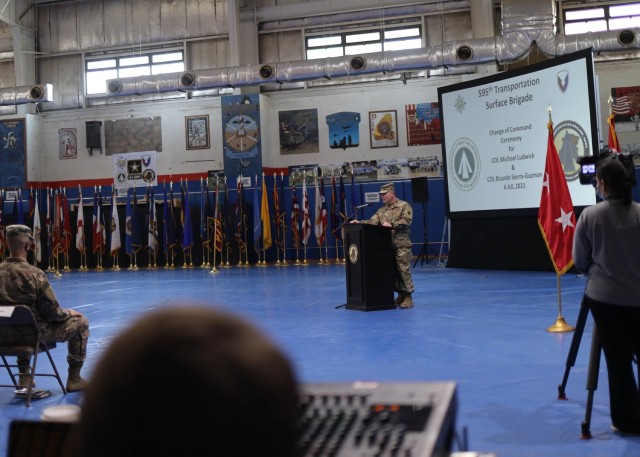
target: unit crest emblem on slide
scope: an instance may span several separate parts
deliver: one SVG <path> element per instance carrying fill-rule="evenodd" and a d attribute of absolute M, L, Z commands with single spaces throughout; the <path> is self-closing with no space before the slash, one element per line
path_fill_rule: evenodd
<path fill-rule="evenodd" d="M 562 121 L 554 127 L 554 142 L 560 158 L 565 175 L 568 181 L 574 181 L 578 179 L 580 170 L 579 161 L 582 157 L 591 155 L 588 135 L 582 126 L 574 121 Z"/>
<path fill-rule="evenodd" d="M 456 186 L 463 191 L 469 191 L 473 189 L 479 180 L 480 174 L 480 156 L 477 148 L 473 141 L 465 137 L 457 139 L 450 151 L 448 158 L 448 174 Z"/>

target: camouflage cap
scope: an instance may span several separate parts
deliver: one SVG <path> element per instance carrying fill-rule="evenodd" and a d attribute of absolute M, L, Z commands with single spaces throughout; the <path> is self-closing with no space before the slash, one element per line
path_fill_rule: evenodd
<path fill-rule="evenodd" d="M 379 193 L 380 194 L 385 194 L 389 191 L 395 191 L 394 184 L 395 183 L 389 183 L 382 185 L 380 190 Z"/>
<path fill-rule="evenodd" d="M 7 240 L 17 238 L 28 236 L 28 237 L 33 238 L 32 231 L 28 226 L 19 224 L 11 225 L 6 227 L 6 236 Z"/>

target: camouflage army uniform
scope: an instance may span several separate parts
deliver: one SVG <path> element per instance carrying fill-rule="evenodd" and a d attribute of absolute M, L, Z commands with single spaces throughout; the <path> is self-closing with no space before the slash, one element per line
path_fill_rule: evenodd
<path fill-rule="evenodd" d="M 60 306 L 53 290 L 44 272 L 38 268 L 21 259 L 13 257 L 9 257 L 0 264 L 0 303 L 4 305 L 19 304 L 29 306 L 35 315 L 44 339 L 49 342 L 68 342 L 68 354 L 67 359 L 70 364 L 84 362 L 89 334 L 89 323 L 87 318 L 83 316 L 69 316 L 68 312 Z"/>
<path fill-rule="evenodd" d="M 413 210 L 410 204 L 397 198 L 396 202 L 389 206 L 385 205 L 376 212 L 371 219 L 362 222 L 374 225 L 381 225 L 385 222 L 391 223 L 393 229 L 392 234 L 392 243 L 394 250 L 396 267 L 395 270 L 395 291 L 402 293 L 412 293 L 414 289 L 411 273 L 412 247 L 412 243 L 410 239 L 410 228 L 413 217 Z"/>

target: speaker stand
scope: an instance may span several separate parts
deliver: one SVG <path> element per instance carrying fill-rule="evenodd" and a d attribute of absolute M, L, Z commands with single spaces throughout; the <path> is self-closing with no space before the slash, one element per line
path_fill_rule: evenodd
<path fill-rule="evenodd" d="M 430 250 L 428 241 L 427 220 L 427 203 L 422 201 L 423 210 L 422 208 L 423 216 L 423 225 L 424 241 L 420 252 L 416 258 L 413 267 L 415 268 L 419 260 L 422 266 L 426 261 L 427 265 L 432 263 L 429 259 L 429 250 Z M 432 257 L 435 258 L 435 253 L 432 253 Z"/>

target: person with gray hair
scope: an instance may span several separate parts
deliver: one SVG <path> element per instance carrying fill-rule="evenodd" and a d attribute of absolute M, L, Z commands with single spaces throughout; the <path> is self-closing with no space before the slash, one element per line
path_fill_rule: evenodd
<path fill-rule="evenodd" d="M 67 360 L 69 367 L 66 389 L 70 392 L 82 391 L 88 382 L 81 377 L 80 372 L 86 358 L 86 352 L 89 335 L 89 321 L 83 314 L 72 309 L 65 309 L 61 307 L 45 273 L 27 261 L 28 252 L 34 249 L 35 241 L 31 230 L 28 226 L 17 224 L 6 226 L 6 240 L 10 255 L 0 265 L 0 305 L 27 305 L 35 315 L 45 342 L 68 342 Z M 30 359 L 18 357 L 19 384 L 24 387 L 28 387 L 32 379 L 30 368 Z"/>
<path fill-rule="evenodd" d="M 116 337 L 107 348 L 96 366 L 85 395 L 75 441 L 78 457 L 132 457 L 143 456 L 166 457 L 208 455 L 243 457 L 295 457 L 299 431 L 299 399 L 298 386 L 292 366 L 281 350 L 268 338 L 251 324 L 228 313 L 197 306 L 173 305 L 144 315 Z"/>

